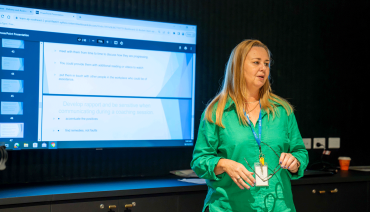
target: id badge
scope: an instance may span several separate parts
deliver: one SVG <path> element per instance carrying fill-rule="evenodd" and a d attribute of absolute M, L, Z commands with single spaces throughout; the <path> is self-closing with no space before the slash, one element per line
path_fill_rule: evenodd
<path fill-rule="evenodd" d="M 261 168 L 261 164 L 258 162 L 257 161 L 254 165 L 254 167 L 256 175 L 255 177 L 256 181 L 256 186 L 269 186 L 268 179 L 267 178 L 268 174 L 268 168 L 267 163 L 264 163 L 264 166 L 262 166 L 262 171 Z M 261 180 L 263 179 L 267 179 L 267 180 L 265 181 Z"/>

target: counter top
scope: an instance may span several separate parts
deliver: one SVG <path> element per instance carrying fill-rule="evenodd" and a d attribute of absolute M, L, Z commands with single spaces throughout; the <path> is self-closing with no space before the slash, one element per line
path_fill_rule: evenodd
<path fill-rule="evenodd" d="M 332 183 L 357 182 L 366 181 L 370 181 L 370 172 L 354 171 L 350 170 L 348 171 L 344 171 L 338 170 L 338 173 L 332 175 L 320 176 L 306 176 L 297 180 L 292 180 L 291 183 L 293 186 L 296 185 L 315 184 Z"/>
<path fill-rule="evenodd" d="M 103 180 L 89 181 L 84 181 L 34 184 L 29 185 L 25 184 L 19 185 L 0 185 L 0 205 L 6 205 L 30 203 L 45 202 L 57 202 L 57 201 L 99 198 L 152 194 L 180 192 L 201 191 L 206 191 L 208 186 L 178 181 L 178 179 L 183 179 L 175 176 L 170 176 L 166 178 L 146 178 Z M 370 181 L 370 172 L 350 171 L 340 171 L 336 174 L 329 176 L 316 176 L 304 177 L 300 179 L 291 181 L 292 186 L 310 184 L 337 183 Z"/>

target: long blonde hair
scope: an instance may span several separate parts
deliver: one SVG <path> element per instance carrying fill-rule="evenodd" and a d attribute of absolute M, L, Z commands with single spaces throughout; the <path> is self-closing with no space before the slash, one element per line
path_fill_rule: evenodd
<path fill-rule="evenodd" d="M 229 58 L 225 71 L 225 77 L 221 91 L 216 96 L 208 105 L 206 109 L 205 116 L 206 120 L 214 124 L 213 118 L 215 114 L 216 125 L 225 128 L 222 122 L 222 118 L 228 97 L 229 97 L 234 101 L 239 121 L 245 125 L 247 124 L 244 114 L 244 103 L 247 96 L 247 85 L 244 76 L 244 62 L 247 55 L 252 47 L 261 47 L 266 50 L 271 62 L 271 55 L 269 50 L 265 44 L 257 40 L 245 40 L 237 45 L 233 50 Z M 274 119 L 275 117 L 276 109 L 278 104 L 283 106 L 287 112 L 288 115 L 293 112 L 293 107 L 288 101 L 272 93 L 272 90 L 268 79 L 260 89 L 259 93 L 262 109 L 265 110 L 269 118 L 271 112 Z M 217 102 L 217 110 L 215 107 Z"/>

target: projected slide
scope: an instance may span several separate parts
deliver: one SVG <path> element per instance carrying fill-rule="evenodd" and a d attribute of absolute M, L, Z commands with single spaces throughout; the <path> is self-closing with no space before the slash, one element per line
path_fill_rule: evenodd
<path fill-rule="evenodd" d="M 0 138 L 23 138 L 24 124 L 22 123 L 0 123 Z"/>
<path fill-rule="evenodd" d="M 24 71 L 24 60 L 23 58 L 9 57 L 2 57 L 2 70 L 7 70 L 20 71 Z"/>
<path fill-rule="evenodd" d="M 23 81 L 24 80 L 14 80 L 2 79 L 1 82 L 1 92 L 8 92 L 19 93 L 23 93 L 24 88 Z"/>
<path fill-rule="evenodd" d="M 44 93 L 49 94 L 99 95 L 116 96 L 162 97 L 168 97 L 191 98 L 193 59 L 193 55 L 188 53 L 184 53 L 157 51 L 150 51 L 133 49 L 113 48 L 49 43 L 45 43 L 44 80 Z"/>
<path fill-rule="evenodd" d="M 87 140 L 145 140 L 186 139 L 190 138 L 191 105 L 191 100 L 161 99 L 127 98 L 91 97 L 44 96 L 43 105 L 44 106 L 42 136 L 43 140 L 54 141 Z"/>
<path fill-rule="evenodd" d="M 7 48 L 13 48 L 20 49 L 24 49 L 24 42 L 23 40 L 7 39 L 2 39 L 2 47 Z"/>
<path fill-rule="evenodd" d="M 23 102 L 3 102 L 2 100 L 1 105 L 1 115 L 23 115 Z"/>

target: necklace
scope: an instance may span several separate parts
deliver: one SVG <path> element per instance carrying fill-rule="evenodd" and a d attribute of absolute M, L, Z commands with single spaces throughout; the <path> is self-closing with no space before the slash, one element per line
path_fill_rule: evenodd
<path fill-rule="evenodd" d="M 249 113 L 253 111 L 259 104 L 258 104 L 250 111 L 249 112 L 247 107 L 246 106 L 248 116 L 249 114 Z"/>

